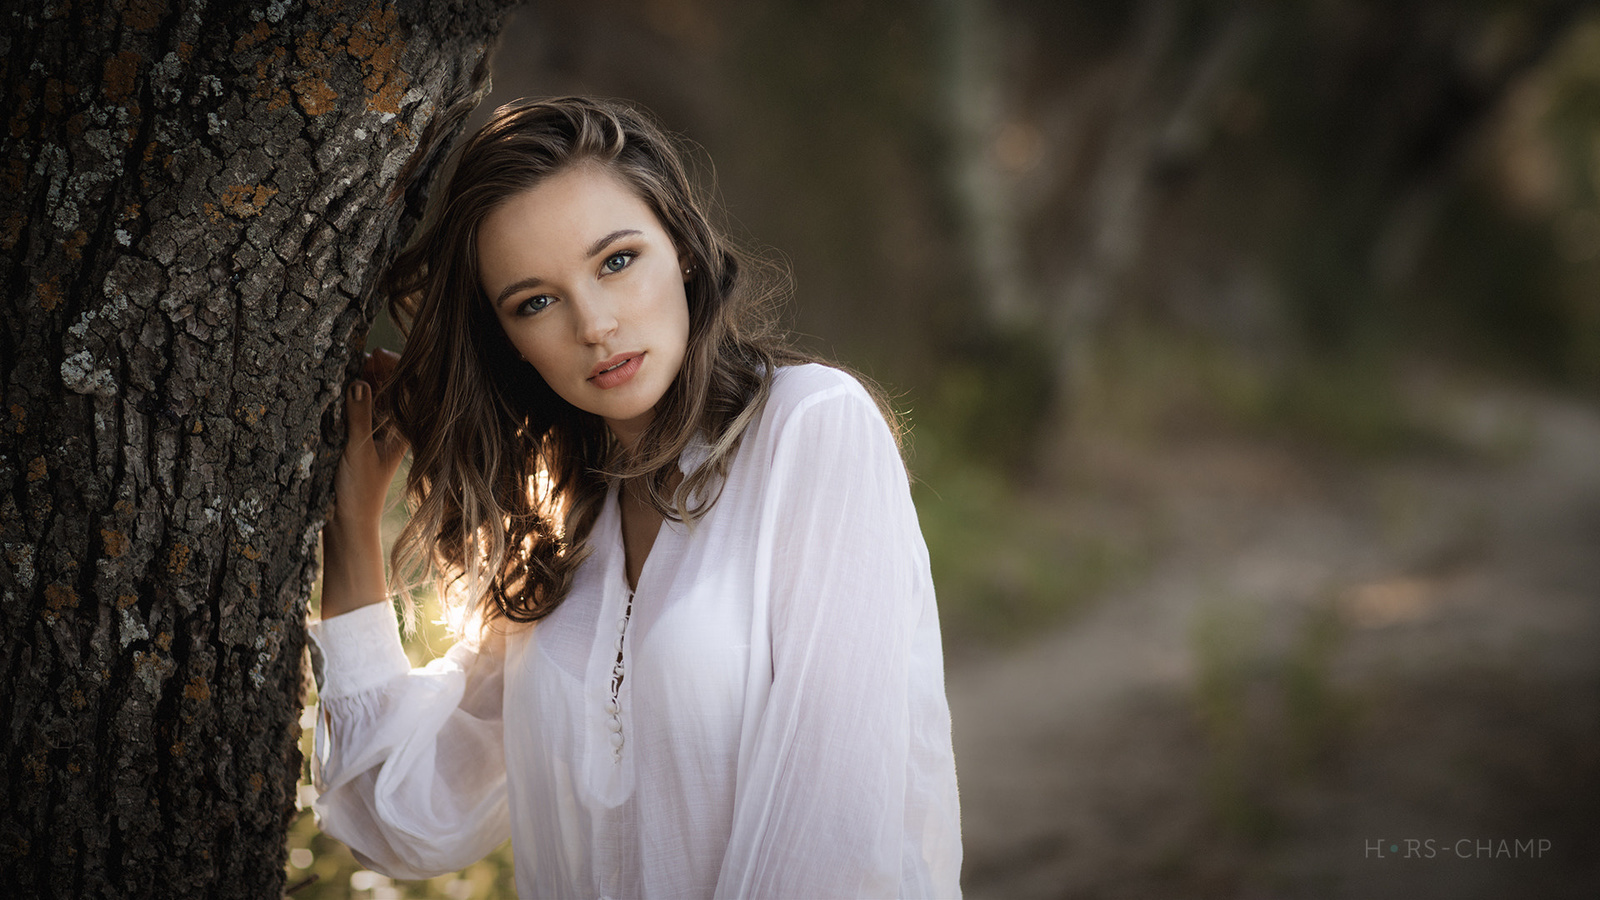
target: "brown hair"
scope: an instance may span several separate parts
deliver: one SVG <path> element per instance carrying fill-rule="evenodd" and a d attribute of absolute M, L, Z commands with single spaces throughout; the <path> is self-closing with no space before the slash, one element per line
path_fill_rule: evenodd
<path fill-rule="evenodd" d="M 638 479 L 643 497 L 665 517 L 692 522 L 714 503 L 742 433 L 763 407 L 776 366 L 815 360 L 789 347 L 775 329 L 772 311 L 788 290 L 786 270 L 740 250 L 712 223 L 710 205 L 688 175 L 681 149 L 646 114 L 625 104 L 580 97 L 507 104 L 461 148 L 455 169 L 417 239 L 388 266 L 379 283 L 406 341 L 398 365 L 378 397 L 410 444 L 413 460 L 405 485 L 411 516 L 391 556 L 396 572 L 432 573 L 442 586 L 465 581 L 467 609 L 487 623 L 501 617 L 527 623 L 549 614 L 566 596 L 607 490 L 607 478 Z M 631 453 L 624 453 L 601 419 L 561 400 L 514 351 L 480 286 L 475 238 L 485 217 L 505 200 L 578 163 L 602 164 L 647 202 L 691 270 L 686 289 L 691 328 L 684 362 Z M 711 452 L 673 491 L 667 487 L 683 450 L 698 434 Z"/>

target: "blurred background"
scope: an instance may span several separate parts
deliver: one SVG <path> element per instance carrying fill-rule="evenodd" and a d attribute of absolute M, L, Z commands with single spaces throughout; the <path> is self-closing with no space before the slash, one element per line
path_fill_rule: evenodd
<path fill-rule="evenodd" d="M 908 461 L 940 598 L 967 849 L 962 881 L 968 897 L 1594 897 L 1600 890 L 1594 811 L 1600 807 L 1600 8 L 1555 0 L 822 0 L 544 0 L 516 11 L 499 40 L 492 94 L 472 123 L 515 97 L 581 93 L 633 99 L 702 148 L 701 174 L 725 201 L 735 235 L 790 262 L 798 285 L 788 322 L 800 342 L 880 380 L 909 419 Z M 363 870 L 304 812 L 291 834 L 290 885 L 318 875 L 294 897 L 512 897 L 508 849 L 459 875 L 403 884 Z M 442 630 L 425 625 L 411 649 L 418 662 L 440 652 Z"/>

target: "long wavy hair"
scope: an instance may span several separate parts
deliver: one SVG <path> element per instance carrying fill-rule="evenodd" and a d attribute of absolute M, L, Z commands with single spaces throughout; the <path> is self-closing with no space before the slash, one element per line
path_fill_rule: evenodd
<path fill-rule="evenodd" d="M 642 111 L 621 103 L 578 97 L 507 104 L 461 148 L 454 172 L 411 246 L 395 257 L 378 281 L 405 340 L 398 365 L 376 399 L 411 445 L 412 461 L 404 489 L 411 514 L 392 551 L 393 570 L 423 579 L 429 575 L 480 621 L 534 622 L 552 612 L 568 593 L 611 479 L 623 479 L 664 517 L 692 523 L 715 502 L 741 436 L 763 407 L 776 367 L 816 359 L 789 346 L 774 324 L 776 307 L 789 291 L 787 269 L 741 250 L 712 221 L 713 206 L 690 177 L 683 149 Z M 626 452 L 599 417 L 564 402 L 514 350 L 480 285 L 477 233 L 486 216 L 506 200 L 577 164 L 602 164 L 651 208 L 691 271 L 686 286 L 690 325 L 685 361 L 635 446 Z M 673 490 L 670 480 L 686 447 L 698 438 L 710 452 Z M 893 426 L 896 421 L 879 391 L 866 381 Z"/>

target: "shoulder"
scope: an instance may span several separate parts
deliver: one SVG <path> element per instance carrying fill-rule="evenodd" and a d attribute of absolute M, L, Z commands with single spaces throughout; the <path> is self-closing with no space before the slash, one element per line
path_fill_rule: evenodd
<path fill-rule="evenodd" d="M 852 375 L 842 370 L 818 363 L 779 367 L 774 373 L 772 386 L 767 402 L 767 419 L 781 422 L 802 414 L 819 405 L 846 407 L 858 407 L 862 404 L 871 408 L 876 416 L 876 405 L 864 386 Z"/>
<path fill-rule="evenodd" d="M 822 364 L 812 363 L 781 367 L 776 371 L 759 427 L 764 439 L 776 445 L 799 444 L 796 450 L 802 458 L 831 452 L 852 453 L 878 447 L 899 457 L 892 431 L 873 396 L 859 380 L 848 372 Z"/>

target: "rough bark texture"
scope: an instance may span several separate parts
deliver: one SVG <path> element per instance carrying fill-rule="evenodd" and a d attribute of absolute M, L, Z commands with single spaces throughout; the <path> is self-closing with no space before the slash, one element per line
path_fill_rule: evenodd
<path fill-rule="evenodd" d="M 0 884 L 8 897 L 281 897 L 285 827 L 295 809 L 306 603 L 343 429 L 337 403 L 376 307 L 367 289 L 378 261 L 410 230 L 423 187 L 484 81 L 486 45 L 498 28 L 507 0 L 237 4 L 132 0 L 7 3 L 0 10 L 0 75 L 7 97 L 0 139 L 0 282 L 7 325 L 0 334 L 0 678 Z"/>

